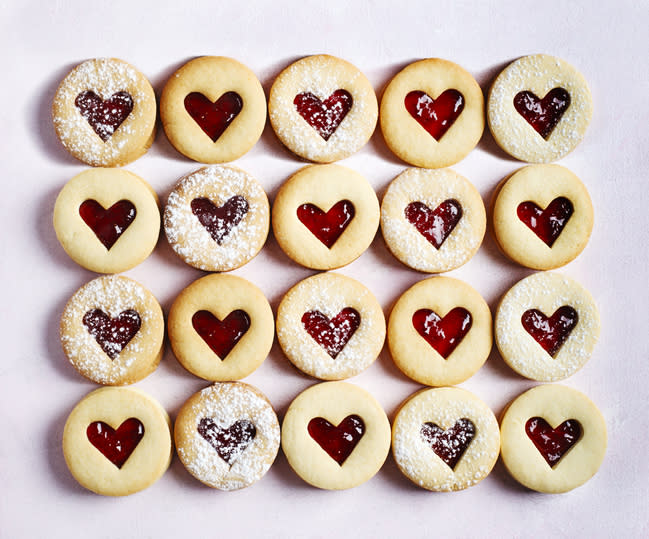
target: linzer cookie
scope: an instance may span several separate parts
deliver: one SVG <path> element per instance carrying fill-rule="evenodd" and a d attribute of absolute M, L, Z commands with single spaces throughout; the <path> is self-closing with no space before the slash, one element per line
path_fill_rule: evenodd
<path fill-rule="evenodd" d="M 280 73 L 271 87 L 269 99 L 269 118 L 276 135 L 287 148 L 300 157 L 320 163 L 328 163 L 348 157 L 357 151 L 369 140 L 376 126 L 378 111 L 376 95 L 369 81 L 355 66 L 341 59 L 327 55 L 315 55 L 298 60 Z"/>
<path fill-rule="evenodd" d="M 155 95 L 149 81 L 135 68 L 122 60 L 111 58 L 100 58 L 86 61 L 74 68 L 63 80 L 57 90 L 52 105 L 52 117 L 56 133 L 65 148 L 77 159 L 89 165 L 110 167 L 124 165 L 133 161 L 145 153 L 154 141 L 156 123 L 156 104 Z"/>
<path fill-rule="evenodd" d="M 520 160 L 533 163 L 546 163 L 559 160 L 574 149 L 582 140 L 592 115 L 592 104 L 590 91 L 582 74 L 564 60 L 544 54 L 538 54 L 520 58 L 505 68 L 494 81 L 488 97 L 487 114 L 490 129 L 497 143 L 505 152 Z"/>

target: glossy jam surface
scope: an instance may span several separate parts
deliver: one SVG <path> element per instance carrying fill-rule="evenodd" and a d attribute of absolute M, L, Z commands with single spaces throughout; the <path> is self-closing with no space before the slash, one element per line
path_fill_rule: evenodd
<path fill-rule="evenodd" d="M 331 94 L 328 98 L 322 101 L 316 96 L 310 92 L 302 93 L 296 95 L 293 102 L 297 111 L 311 127 L 315 129 L 322 138 L 326 141 L 332 136 L 350 110 L 353 104 L 353 99 L 350 93 L 343 89 L 338 89 Z"/>
<path fill-rule="evenodd" d="M 108 251 L 112 247 L 136 217 L 136 208 L 129 200 L 120 200 L 107 209 L 105 209 L 96 201 L 92 199 L 87 199 L 79 206 L 79 213 L 84 222 L 91 228 L 97 237 Z"/>
<path fill-rule="evenodd" d="M 527 201 L 520 204 L 517 208 L 517 214 L 519 219 L 525 224 L 549 247 L 551 247 L 563 230 L 574 211 L 573 206 L 570 200 L 564 197 L 557 197 L 544 210 L 533 202 Z"/>
<path fill-rule="evenodd" d="M 527 435 L 532 441 L 550 467 L 554 467 L 567 452 L 572 447 L 578 442 L 582 434 L 582 428 L 580 423 L 574 419 L 567 420 L 560 424 L 557 428 L 553 429 L 544 418 L 538 417 L 533 417 L 526 422 L 525 429 Z"/>
<path fill-rule="evenodd" d="M 350 307 L 346 307 L 340 311 L 337 315 L 330 319 L 320 311 L 310 311 L 304 313 L 301 320 L 304 327 L 308 334 L 334 359 L 343 349 L 360 325 L 361 321 L 361 317 L 357 310 Z"/>
<path fill-rule="evenodd" d="M 410 114 L 435 140 L 439 141 L 453 124 L 462 112 L 465 103 L 463 95 L 458 91 L 454 89 L 447 89 L 435 99 L 431 98 L 429 95 L 422 91 L 412 91 L 407 94 L 405 98 L 405 107 Z"/>
<path fill-rule="evenodd" d="M 337 426 L 332 425 L 329 421 L 321 417 L 311 419 L 308 425 L 308 430 L 309 434 L 322 448 L 327 454 L 341 466 L 353 451 L 365 432 L 365 426 L 362 418 L 357 415 L 349 415 Z"/>
<path fill-rule="evenodd" d="M 116 92 L 109 98 L 105 100 L 90 90 L 79 93 L 75 100 L 75 105 L 86 120 L 103 142 L 107 142 L 114 133 L 126 119 L 132 111 L 134 104 L 133 100 L 130 94 L 124 91 Z"/>
<path fill-rule="evenodd" d="M 223 360 L 230 352 L 248 330 L 250 326 L 250 319 L 247 313 L 242 310 L 238 310 L 232 311 L 222 322 L 209 311 L 202 310 L 195 313 L 192 318 L 192 324 L 195 330 L 217 356 Z"/>
<path fill-rule="evenodd" d="M 472 325 L 472 318 L 470 312 L 461 307 L 457 307 L 449 311 L 442 319 L 433 311 L 429 309 L 419 309 L 413 314 L 412 321 L 414 327 L 417 331 L 444 359 L 448 358 L 469 331 Z"/>
<path fill-rule="evenodd" d="M 348 200 L 341 200 L 334 205 L 326 212 L 314 205 L 309 203 L 299 206 L 297 210 L 297 217 L 326 247 L 331 248 L 342 234 L 353 218 L 355 214 L 355 209 L 353 204 Z"/>
<path fill-rule="evenodd" d="M 409 203 L 404 210 L 405 217 L 426 239 L 429 243 L 439 250 L 444 242 L 448 237 L 461 219 L 463 214 L 462 207 L 458 201 L 454 199 L 447 199 L 434 209 L 419 201 Z"/>
<path fill-rule="evenodd" d="M 242 195 L 235 195 L 226 201 L 224 205 L 217 207 L 212 201 L 207 198 L 197 198 L 192 200 L 191 205 L 192 212 L 206 229 L 217 244 L 221 245 L 224 240 L 246 215 L 249 209 L 249 203 Z"/>
<path fill-rule="evenodd" d="M 243 107 L 243 100 L 239 94 L 235 92 L 226 92 L 213 103 L 209 99 L 199 92 L 193 92 L 185 97 L 185 110 L 211 140 L 215 143 L 241 111 Z"/>
<path fill-rule="evenodd" d="M 209 443 L 216 451 L 221 459 L 224 460 L 230 467 L 234 463 L 250 444 L 256 436 L 256 428 L 253 423 L 247 420 L 239 420 L 226 428 L 221 427 L 211 418 L 205 417 L 200 420 L 197 429 L 199 435 Z"/>
<path fill-rule="evenodd" d="M 451 429 L 444 430 L 437 425 L 431 422 L 424 423 L 420 430 L 420 435 L 423 440 L 430 445 L 435 454 L 439 457 L 452 469 L 454 469 L 473 439 L 476 433 L 476 428 L 472 421 L 466 418 L 458 419 Z"/>
<path fill-rule="evenodd" d="M 522 91 L 516 94 L 513 101 L 514 106 L 517 111 L 546 141 L 554 129 L 569 106 L 571 101 L 570 94 L 563 88 L 557 87 L 548 92 L 542 100 L 530 91 Z"/>
<path fill-rule="evenodd" d="M 555 357 L 562 345 L 563 345 L 578 322 L 578 314 L 576 310 L 569 306 L 562 306 L 554 312 L 552 316 L 548 317 L 542 312 L 536 309 L 530 309 L 524 312 L 521 318 L 521 322 L 524 328 L 539 344 L 550 356 Z"/>
<path fill-rule="evenodd" d="M 145 433 L 144 425 L 136 418 L 129 418 L 122 423 L 116 430 L 112 427 L 104 422 L 100 421 L 95 421 L 88 426 L 86 432 L 87 437 L 91 444 L 96 448 L 120 470 L 133 452 L 143 437 Z"/>
<path fill-rule="evenodd" d="M 82 322 L 88 331 L 95 339 L 104 352 L 113 360 L 117 357 L 138 332 L 141 326 L 141 320 L 139 315 L 134 309 L 129 309 L 121 312 L 117 317 L 113 318 L 100 309 L 92 309 L 85 313 Z"/>

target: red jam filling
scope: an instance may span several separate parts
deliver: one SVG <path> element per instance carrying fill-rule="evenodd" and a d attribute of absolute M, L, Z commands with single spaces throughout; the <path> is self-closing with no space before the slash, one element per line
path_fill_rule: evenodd
<path fill-rule="evenodd" d="M 427 205 L 419 201 L 409 203 L 404 210 L 405 217 L 426 239 L 432 245 L 439 250 L 460 220 L 463 213 L 461 204 L 456 199 L 447 199 L 434 209 L 429 208 Z"/>
<path fill-rule="evenodd" d="M 297 111 L 311 127 L 315 129 L 322 138 L 326 141 L 332 136 L 350 110 L 353 104 L 353 99 L 350 93 L 343 89 L 338 89 L 331 94 L 328 98 L 322 101 L 316 96 L 310 92 L 302 93 L 296 95 L 293 102 Z"/>
<path fill-rule="evenodd" d="M 232 91 L 224 93 L 215 103 L 199 92 L 193 92 L 187 95 L 184 100 L 185 109 L 192 118 L 212 141 L 216 142 L 240 112 L 243 107 L 243 99 L 235 92 Z"/>
<path fill-rule="evenodd" d="M 466 418 L 458 419 L 451 429 L 444 430 L 437 425 L 431 422 L 424 423 L 420 430 L 420 435 L 423 440 L 430 445 L 435 454 L 444 461 L 447 466 L 454 469 L 473 439 L 476 433 L 476 428 L 472 421 Z"/>
<path fill-rule="evenodd" d="M 207 230 L 215 242 L 220 245 L 231 232 L 233 228 L 239 224 L 249 210 L 249 203 L 242 195 L 236 195 L 227 200 L 224 205 L 217 207 L 212 201 L 207 198 L 196 198 L 192 200 L 191 205 L 192 213 L 197 217 L 199 221 Z"/>
<path fill-rule="evenodd" d="M 96 448 L 120 470 L 133 452 L 143 437 L 145 432 L 143 424 L 137 418 L 129 418 L 122 423 L 116 430 L 104 422 L 100 421 L 95 421 L 88 426 L 86 432 L 87 437 L 91 444 Z"/>
<path fill-rule="evenodd" d="M 365 426 L 362 418 L 357 415 L 349 415 L 337 426 L 332 425 L 329 421 L 321 417 L 311 419 L 308 425 L 308 431 L 310 435 L 322 448 L 327 454 L 341 466 L 352 452 L 364 434 L 365 430 Z"/>
<path fill-rule="evenodd" d="M 226 357 L 247 331 L 250 326 L 250 319 L 247 313 L 242 310 L 238 310 L 232 311 L 222 322 L 209 311 L 202 310 L 195 313 L 192 318 L 192 324 L 195 330 L 217 356 L 223 361 Z"/>
<path fill-rule="evenodd" d="M 310 203 L 304 204 L 297 208 L 297 217 L 326 247 L 331 248 L 342 234 L 355 215 L 355 209 L 353 204 L 348 200 L 341 200 L 331 207 L 326 213 L 316 206 Z"/>
<path fill-rule="evenodd" d="M 92 91 L 88 90 L 78 94 L 75 100 L 75 105 L 86 120 L 103 142 L 107 142 L 108 140 L 126 119 L 132 111 L 134 104 L 133 100 L 130 94 L 125 91 L 116 92 L 109 98 L 104 100 Z"/>
<path fill-rule="evenodd" d="M 578 321 L 578 314 L 576 310 L 569 306 L 562 306 L 554 312 L 552 316 L 548 318 L 545 314 L 536 309 L 530 309 L 524 312 L 521 318 L 521 321 L 524 328 L 541 346 L 550 356 L 555 357 L 561 347 L 565 342 L 576 325 Z"/>
<path fill-rule="evenodd" d="M 581 425 L 577 420 L 573 419 L 566 420 L 553 430 L 544 418 L 539 417 L 535 417 L 530 419 L 526 422 L 525 429 L 526 433 L 546 461 L 550 467 L 554 467 L 573 445 L 577 443 L 581 437 L 582 433 L 582 429 Z"/>
<path fill-rule="evenodd" d="M 247 420 L 238 420 L 230 426 L 226 428 L 221 427 L 211 418 L 205 417 L 200 420 L 197 429 L 199 435 L 209 443 L 216 451 L 221 459 L 224 460 L 230 467 L 235 462 L 253 440 L 256 435 L 256 428 L 253 423 Z"/>
<path fill-rule="evenodd" d="M 361 321 L 361 317 L 357 310 L 350 307 L 346 307 L 339 312 L 336 316 L 330 319 L 320 311 L 310 311 L 304 313 L 301 320 L 304 327 L 308 334 L 334 359 L 341 352 L 360 325 Z"/>
<path fill-rule="evenodd" d="M 532 201 L 527 201 L 520 204 L 517 209 L 518 218 L 525 224 L 550 248 L 561 233 L 573 213 L 573 206 L 570 200 L 564 197 L 558 197 L 553 200 L 544 211 Z"/>
<path fill-rule="evenodd" d="M 121 200 L 115 203 L 109 209 L 104 209 L 96 200 L 88 199 L 83 202 L 79 208 L 79 213 L 84 222 L 91 228 L 97 237 L 108 251 L 112 247 L 136 217 L 136 208 L 129 200 Z"/>
<path fill-rule="evenodd" d="M 85 313 L 82 321 L 87 330 L 95 339 L 104 352 L 113 360 L 118 356 L 139 330 L 141 326 L 141 320 L 139 315 L 134 309 L 129 309 L 121 312 L 117 317 L 113 318 L 100 309 L 92 309 Z"/>
<path fill-rule="evenodd" d="M 472 325 L 472 317 L 469 311 L 461 307 L 456 307 L 449 312 L 442 319 L 433 311 L 429 309 L 419 309 L 413 314 L 412 321 L 414 327 L 417 331 L 444 359 L 448 358 L 469 331 Z"/>
<path fill-rule="evenodd" d="M 462 112 L 465 103 L 463 95 L 458 91 L 454 89 L 447 89 L 435 99 L 432 98 L 423 91 L 412 91 L 407 94 L 405 98 L 405 107 L 410 114 L 435 140 L 439 141 L 453 124 Z"/>
<path fill-rule="evenodd" d="M 554 129 L 569 106 L 571 102 L 570 94 L 563 88 L 557 87 L 548 92 L 543 99 L 539 99 L 535 94 L 530 91 L 522 91 L 516 94 L 513 101 L 514 106 L 518 113 L 546 140 Z"/>

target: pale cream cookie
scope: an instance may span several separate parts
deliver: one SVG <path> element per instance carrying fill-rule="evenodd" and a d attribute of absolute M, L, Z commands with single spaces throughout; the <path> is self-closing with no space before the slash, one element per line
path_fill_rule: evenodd
<path fill-rule="evenodd" d="M 306 166 L 289 178 L 281 187 L 274 201 L 272 219 L 274 235 L 283 251 L 292 259 L 303 266 L 315 269 L 333 269 L 346 265 L 360 256 L 371 244 L 378 228 L 380 212 L 378 200 L 372 187 L 362 175 L 345 167 L 331 164 Z"/>
<path fill-rule="evenodd" d="M 386 144 L 398 157 L 412 165 L 428 168 L 442 168 L 456 163 L 465 157 L 478 143 L 484 129 L 484 100 L 481 88 L 471 74 L 458 65 L 444 59 L 432 58 L 413 62 L 397 74 L 386 87 L 381 101 L 380 114 L 380 125 Z"/>
<path fill-rule="evenodd" d="M 564 60 L 544 54 L 537 54 L 520 58 L 509 65 L 496 78 L 489 93 L 487 109 L 487 115 L 489 126 L 495 140 L 504 151 L 520 160 L 533 163 L 546 163 L 559 160 L 574 149 L 582 140 L 592 115 L 592 104 L 590 90 L 582 74 Z"/>
<path fill-rule="evenodd" d="M 207 56 L 193 59 L 176 71 L 167 82 L 161 96 L 160 109 L 161 120 L 168 139 L 177 150 L 193 160 L 205 163 L 221 163 L 235 160 L 250 150 L 260 137 L 266 123 L 266 101 L 263 89 L 255 74 L 247 67 L 232 58 Z"/>
<path fill-rule="evenodd" d="M 201 168 L 180 179 L 168 198 L 164 213 L 164 229 L 169 243 L 178 256 L 191 266 L 206 271 L 229 271 L 245 264 L 255 257 L 264 245 L 269 231 L 270 209 L 267 197 L 259 182 L 248 173 L 234 166 L 215 166 Z"/>
<path fill-rule="evenodd" d="M 189 473 L 203 483 L 213 488 L 229 491 L 248 487 L 263 477 L 274 461 L 280 446 L 280 426 L 276 415 L 268 399 L 257 389 L 250 385 L 238 382 L 216 383 L 195 394 L 185 402 L 179 412 L 175 423 L 174 434 L 178 456 Z"/>
<path fill-rule="evenodd" d="M 213 274 L 196 280 L 182 291 L 171 306 L 168 318 L 168 331 L 170 343 L 176 358 L 187 370 L 195 375 L 210 381 L 231 381 L 241 379 L 253 372 L 266 358 L 272 345 L 274 336 L 274 322 L 271 307 L 259 288 L 243 278 L 231 275 Z"/>
<path fill-rule="evenodd" d="M 67 302 L 60 321 L 60 338 L 64 353 L 80 374 L 96 383 L 108 385 L 127 385 L 141 380 L 157 368 L 163 352 L 164 324 L 162 309 L 153 294 L 136 281 L 123 276 L 103 276 L 86 283 Z"/>
<path fill-rule="evenodd" d="M 282 449 L 291 467 L 306 482 L 318 488 L 336 490 L 351 488 L 360 485 L 375 475 L 384 463 L 390 449 L 390 423 L 380 404 L 365 390 L 346 382 L 327 382 L 312 386 L 296 397 L 287 410 L 282 426 Z"/>
<path fill-rule="evenodd" d="M 110 167 L 124 165 L 137 159 L 147 151 L 154 139 L 156 127 L 156 101 L 154 92 L 147 78 L 135 68 L 122 60 L 111 58 L 100 58 L 86 61 L 74 68 L 59 85 L 52 104 L 52 115 L 55 131 L 63 145 L 73 157 L 89 165 Z"/>
<path fill-rule="evenodd" d="M 348 378 L 361 372 L 375 360 L 382 349 L 385 337 L 385 320 L 381 307 L 372 293 L 357 280 L 335 273 L 321 273 L 310 277 L 296 284 L 283 297 L 278 307 L 276 324 L 278 341 L 284 353 L 294 366 L 310 376 L 325 380 L 338 380 Z"/>
<path fill-rule="evenodd" d="M 605 421 L 601 413 L 588 397 L 574 389 L 559 385 L 543 385 L 532 388 L 516 398 L 508 406 L 501 420 L 501 453 L 504 464 L 511 475 L 519 482 L 530 489 L 546 493 L 560 493 L 569 491 L 584 484 L 597 472 L 604 458 L 607 444 L 607 431 Z"/>
<path fill-rule="evenodd" d="M 573 279 L 553 272 L 541 272 L 530 275 L 513 286 L 502 298 L 496 312 L 494 327 L 496 344 L 504 361 L 519 374 L 534 380 L 548 382 L 561 380 L 570 376 L 582 367 L 589 359 L 599 336 L 600 320 L 596 304 L 590 293 Z"/>
<path fill-rule="evenodd" d="M 84 487 L 98 494 L 113 496 L 129 495 L 147 488 L 160 478 L 170 465 L 172 454 L 171 425 L 167 413 L 157 401 L 142 391 L 131 388 L 101 388 L 90 393 L 79 402 L 71 412 L 64 427 L 62 443 L 65 460 L 72 475 Z"/>
<path fill-rule="evenodd" d="M 387 247 L 398 260 L 410 267 L 419 271 L 433 273 L 449 271 L 466 263 L 478 250 L 484 237 L 486 226 L 486 214 L 484 204 L 478 191 L 468 180 L 450 169 L 432 170 L 410 168 L 398 175 L 388 187 L 381 205 L 381 228 Z"/>
<path fill-rule="evenodd" d="M 371 83 L 356 67 L 342 59 L 327 55 L 315 55 L 300 59 L 283 70 L 278 76 L 271 87 L 268 106 L 270 122 L 278 138 L 291 151 L 302 158 L 321 163 L 328 163 L 348 157 L 360 149 L 370 138 L 375 128 L 378 115 L 377 99 Z"/>

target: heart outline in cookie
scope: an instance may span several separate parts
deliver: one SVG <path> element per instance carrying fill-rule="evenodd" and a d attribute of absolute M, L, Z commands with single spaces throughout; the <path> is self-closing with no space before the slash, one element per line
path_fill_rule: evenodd
<path fill-rule="evenodd" d="M 345 417 L 336 427 L 326 419 L 321 417 L 312 418 L 309 422 L 307 428 L 309 434 L 328 455 L 341 466 L 351 454 L 365 433 L 365 426 L 364 422 L 360 416 L 354 414 Z"/>
<path fill-rule="evenodd" d="M 318 133 L 323 140 L 328 141 L 329 139 L 338 128 L 353 106 L 353 99 L 351 94 L 345 89 L 337 89 L 328 97 L 323 101 L 314 94 L 310 92 L 305 92 L 297 94 L 294 99 L 293 103 L 301 117 Z"/>
<path fill-rule="evenodd" d="M 133 99 L 129 93 L 125 91 L 120 91 L 113 94 L 107 99 L 103 99 L 91 90 L 86 90 L 77 95 L 75 99 L 75 105 L 79 110 L 81 115 L 105 144 L 110 139 L 115 132 L 132 112 L 134 105 Z"/>
<path fill-rule="evenodd" d="M 571 102 L 570 94 L 564 88 L 556 87 L 551 90 L 541 99 L 532 92 L 528 90 L 519 92 L 514 96 L 513 103 L 515 109 L 544 140 L 547 140 L 558 123 L 569 107 Z"/>
<path fill-rule="evenodd" d="M 122 422 L 120 426 L 116 429 L 102 421 L 96 421 L 91 423 L 86 430 L 86 436 L 90 443 L 97 449 L 113 464 L 119 469 L 122 468 L 144 436 L 145 432 L 144 426 L 141 421 L 136 418 L 132 417 Z"/>
<path fill-rule="evenodd" d="M 238 309 L 229 313 L 223 321 L 220 320 L 210 312 L 206 310 L 197 311 L 192 317 L 192 325 L 197 333 L 215 354 L 222 360 L 224 360 L 248 330 L 250 326 L 250 318 L 244 310 Z"/>
<path fill-rule="evenodd" d="M 116 202 L 107 209 L 94 199 L 86 199 L 79 207 L 79 215 L 86 224 L 95 234 L 101 243 L 105 246 L 109 251 L 134 220 L 137 214 L 135 205 L 128 200 L 124 199 Z"/>
<path fill-rule="evenodd" d="M 112 318 L 101 309 L 97 308 L 86 312 L 82 320 L 83 324 L 102 349 L 111 360 L 115 360 L 118 356 L 139 331 L 141 327 L 141 319 L 137 311 L 130 309 L 121 311 L 118 316 Z"/>
<path fill-rule="evenodd" d="M 221 459 L 223 460 L 231 467 L 253 441 L 257 433 L 255 425 L 248 420 L 244 419 L 238 420 L 231 425 L 225 428 L 218 425 L 214 419 L 209 417 L 203 417 L 198 424 L 197 429 L 199 435 L 209 443 L 214 448 Z"/>
<path fill-rule="evenodd" d="M 428 444 L 436 455 L 453 471 L 471 443 L 476 433 L 476 428 L 473 422 L 467 418 L 462 418 L 457 420 L 453 426 L 445 430 L 432 422 L 427 422 L 422 425 L 420 429 L 420 436 L 422 440 Z"/>
<path fill-rule="evenodd" d="M 577 311 L 572 306 L 564 305 L 556 310 L 551 317 L 547 317 L 543 312 L 537 309 L 529 309 L 525 311 L 521 317 L 521 322 L 525 330 L 551 357 L 555 357 L 577 324 L 579 319 Z"/>
<path fill-rule="evenodd" d="M 531 231 L 549 247 L 551 248 L 562 232 L 574 211 L 573 205 L 570 200 L 564 197 L 557 197 L 551 201 L 549 205 L 544 209 L 540 208 L 537 204 L 531 201 L 526 201 L 519 204 L 517 208 L 517 216 Z"/>
<path fill-rule="evenodd" d="M 332 359 L 335 359 L 344 348 L 352 337 L 360 325 L 361 321 L 361 317 L 356 309 L 349 307 L 345 307 L 336 315 L 331 319 L 318 310 L 309 311 L 304 313 L 301 319 L 302 324 L 307 333 L 323 348 Z"/>
<path fill-rule="evenodd" d="M 462 206 L 456 199 L 447 199 L 438 205 L 435 209 L 431 209 L 428 205 L 420 201 L 415 201 L 408 204 L 404 210 L 404 216 L 431 245 L 439 250 L 461 219 L 463 214 Z"/>
<path fill-rule="evenodd" d="M 240 95 L 234 91 L 224 92 L 214 103 L 200 92 L 192 92 L 187 95 L 184 100 L 184 105 L 185 109 L 190 116 L 208 137 L 214 142 L 216 142 L 239 114 L 243 107 L 243 101 Z"/>
<path fill-rule="evenodd" d="M 446 359 L 450 356 L 472 327 L 472 317 L 470 312 L 462 307 L 455 307 L 442 318 L 436 313 L 430 309 L 419 309 L 413 314 L 412 323 L 414 328 L 439 355 Z"/>
<path fill-rule="evenodd" d="M 435 99 L 431 98 L 426 92 L 419 90 L 415 90 L 408 93 L 403 101 L 406 109 L 409 113 L 435 140 L 439 142 L 461 114 L 465 104 L 464 97 L 457 89 L 448 89 L 443 92 Z"/>
<path fill-rule="evenodd" d="M 352 202 L 346 199 L 339 201 L 335 204 L 326 212 L 313 204 L 307 203 L 300 205 L 297 209 L 297 217 L 318 240 L 330 249 L 340 237 L 355 216 L 355 208 Z"/>
<path fill-rule="evenodd" d="M 525 427 L 525 432 L 540 453 L 551 468 L 554 468 L 565 455 L 581 438 L 583 431 L 581 424 L 575 419 L 569 419 L 564 421 L 555 428 L 552 428 L 548 422 L 542 417 L 534 417 L 527 420 Z"/>
<path fill-rule="evenodd" d="M 192 212 L 217 244 L 221 245 L 225 239 L 232 231 L 235 227 L 239 225 L 249 210 L 249 203 L 242 195 L 236 195 L 231 197 L 221 206 L 216 206 L 210 199 L 203 197 L 193 199 L 190 204 Z"/>

